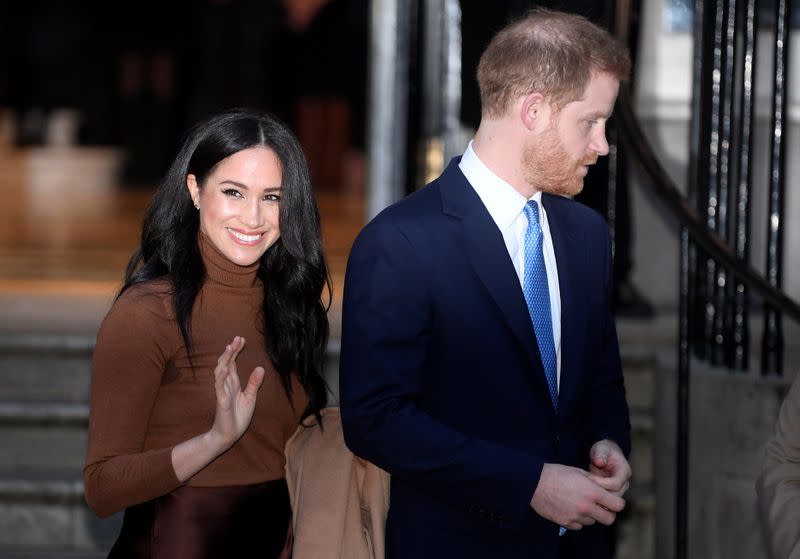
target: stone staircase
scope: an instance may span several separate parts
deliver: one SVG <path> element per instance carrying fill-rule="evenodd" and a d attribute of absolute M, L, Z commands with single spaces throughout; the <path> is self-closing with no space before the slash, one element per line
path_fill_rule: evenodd
<path fill-rule="evenodd" d="M 33 557 L 84 558 L 104 557 L 117 536 L 122 518 L 122 513 L 101 520 L 86 506 L 83 496 L 83 468 L 87 442 L 89 386 L 94 335 L 22 335 L 0 333 L 0 472 L 0 558 Z M 337 391 L 338 341 L 329 344 L 327 369 L 332 389 Z"/>
<path fill-rule="evenodd" d="M 0 333 L 0 490 L 0 558 L 102 558 L 117 536 L 122 514 L 100 520 L 87 507 L 83 499 L 82 467 L 85 455 L 90 371 L 94 336 L 86 333 L 60 334 L 34 334 Z M 653 480 L 653 417 L 655 360 L 652 339 L 646 343 L 635 340 L 626 345 L 626 325 L 621 325 L 622 350 L 633 428 L 633 454 L 631 460 L 635 475 L 628 497 L 628 510 L 619 520 L 618 559 L 648 559 L 653 556 L 655 516 L 655 494 Z M 334 329 L 328 351 L 331 389 L 337 394 L 338 332 Z M 640 335 L 641 325 L 636 323 L 627 328 Z"/>
<path fill-rule="evenodd" d="M 654 559 L 656 555 L 656 483 L 654 469 L 656 439 L 655 435 L 656 379 L 659 369 L 659 353 L 674 351 L 677 327 L 672 328 L 675 317 L 667 315 L 648 321 L 618 319 L 617 323 L 628 404 L 630 409 L 632 449 L 630 461 L 633 472 L 630 489 L 626 495 L 626 509 L 618 518 L 616 559 Z"/>
<path fill-rule="evenodd" d="M 653 470 L 654 454 L 654 377 L 656 369 L 656 361 L 653 355 L 642 353 L 637 350 L 623 351 L 623 363 L 628 403 L 630 407 L 632 449 L 630 461 L 633 472 L 630 489 L 626 495 L 626 510 L 619 516 L 617 559 L 653 559 L 655 540 L 655 483 Z"/>
<path fill-rule="evenodd" d="M 85 455 L 91 357 L 94 340 L 92 336 L 48 334 L 44 335 L 2 334 L 0 338 L 0 438 L 3 450 L 0 454 L 0 555 L 5 556 L 13 552 L 102 552 L 108 549 L 119 528 L 121 514 L 102 521 L 86 508 L 83 498 L 82 468 Z"/>

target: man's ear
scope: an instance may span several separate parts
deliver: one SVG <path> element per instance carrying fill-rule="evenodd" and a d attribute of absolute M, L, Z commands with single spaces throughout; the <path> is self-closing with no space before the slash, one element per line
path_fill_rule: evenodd
<path fill-rule="evenodd" d="M 196 178 L 194 174 L 188 174 L 186 178 L 186 185 L 189 192 L 194 205 L 197 208 L 199 205 L 199 187 Z"/>
<path fill-rule="evenodd" d="M 543 122 L 543 118 L 547 118 L 547 104 L 544 97 L 541 93 L 535 92 L 524 97 L 520 106 L 520 117 L 522 122 L 527 129 L 532 130 L 536 129 Z"/>

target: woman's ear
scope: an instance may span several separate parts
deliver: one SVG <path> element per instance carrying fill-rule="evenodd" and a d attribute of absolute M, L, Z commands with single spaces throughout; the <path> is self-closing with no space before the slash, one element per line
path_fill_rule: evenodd
<path fill-rule="evenodd" d="M 199 187 L 196 178 L 194 174 L 188 174 L 186 180 L 186 185 L 192 199 L 194 205 L 196 209 L 199 209 L 199 202 L 200 198 Z"/>

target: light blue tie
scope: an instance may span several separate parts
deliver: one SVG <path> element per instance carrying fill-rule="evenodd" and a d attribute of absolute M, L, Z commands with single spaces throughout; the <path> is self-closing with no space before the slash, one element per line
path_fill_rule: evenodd
<path fill-rule="evenodd" d="M 531 199 L 524 207 L 524 212 L 528 220 L 528 224 L 524 239 L 524 266 L 523 291 L 536 336 L 553 406 L 557 409 L 558 396 L 556 355 L 554 344 L 549 289 L 543 254 L 543 234 L 539 220 L 539 211 L 537 203 Z M 563 536 L 566 532 L 565 527 L 559 527 L 559 536 Z"/>
<path fill-rule="evenodd" d="M 543 254 L 543 235 L 541 226 L 539 222 L 539 209 L 536 201 L 530 200 L 523 209 L 528 220 L 528 224 L 524 238 L 524 269 L 523 288 L 524 294 L 540 351 L 541 358 L 553 405 L 557 410 L 558 398 L 556 354 L 554 344 L 550 301 L 547 274 Z"/>

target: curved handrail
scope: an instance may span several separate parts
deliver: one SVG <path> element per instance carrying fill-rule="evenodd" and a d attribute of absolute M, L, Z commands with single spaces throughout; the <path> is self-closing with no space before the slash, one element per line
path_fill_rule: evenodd
<path fill-rule="evenodd" d="M 715 259 L 731 270 L 740 280 L 751 288 L 764 300 L 795 320 L 800 321 L 800 305 L 782 291 L 773 286 L 747 262 L 737 257 L 728 244 L 713 232 L 709 230 L 686 198 L 678 189 L 662 167 L 640 125 L 634 113 L 629 88 L 622 84 L 615 112 L 616 118 L 626 149 L 635 156 L 634 160 L 653 186 L 653 190 L 683 226 L 687 228 L 693 241 Z"/>

